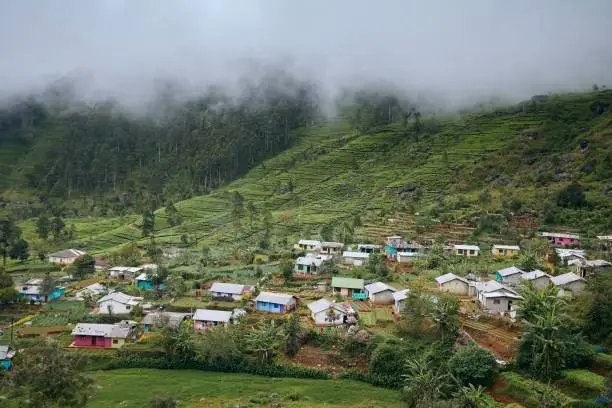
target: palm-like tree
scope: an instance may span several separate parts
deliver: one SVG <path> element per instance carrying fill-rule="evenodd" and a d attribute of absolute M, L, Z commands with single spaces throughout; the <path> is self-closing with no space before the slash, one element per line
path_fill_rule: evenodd
<path fill-rule="evenodd" d="M 558 297 L 558 291 L 556 287 L 551 284 L 546 288 L 542 290 L 538 290 L 531 282 L 527 281 L 523 286 L 522 297 L 518 302 L 518 307 L 522 315 L 522 318 L 528 322 L 535 323 L 537 315 L 544 315 L 546 311 L 554 309 L 558 311 L 562 309 L 565 304 L 563 299 Z"/>
<path fill-rule="evenodd" d="M 441 337 L 442 341 L 455 338 L 457 334 L 459 324 L 458 309 L 458 302 L 456 298 L 448 296 L 450 297 L 440 297 L 436 303 L 434 303 L 430 316 L 433 320 Z"/>
<path fill-rule="evenodd" d="M 479 385 L 477 387 L 472 384 L 467 385 L 460 388 L 456 393 L 455 391 L 454 397 L 460 402 L 462 407 L 467 408 L 485 408 L 489 406 L 489 399 L 485 393 L 485 387 Z"/>
<path fill-rule="evenodd" d="M 423 404 L 431 404 L 442 396 L 449 378 L 448 374 L 436 369 L 432 368 L 432 365 L 427 362 L 425 358 L 417 360 L 411 360 L 407 361 L 405 366 L 406 372 L 403 376 L 405 384 L 403 388 L 404 398 L 410 408 L 415 408 Z"/>
<path fill-rule="evenodd" d="M 558 372 L 561 368 L 563 361 L 564 344 L 562 331 L 564 326 L 563 322 L 564 317 L 554 306 L 541 315 L 535 315 L 535 322 L 531 327 L 529 332 L 532 337 L 532 374 L 536 377 L 547 380 L 552 379 Z"/>

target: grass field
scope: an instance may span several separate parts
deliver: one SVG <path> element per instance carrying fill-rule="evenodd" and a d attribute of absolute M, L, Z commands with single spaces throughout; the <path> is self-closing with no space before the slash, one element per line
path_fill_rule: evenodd
<path fill-rule="evenodd" d="M 335 407 L 339 408 L 358 407 L 380 408 L 387 407 L 399 407 L 399 392 L 374 387 L 364 383 L 342 380 L 312 380 L 285 378 L 279 379 L 240 374 L 215 373 L 183 370 L 179 371 L 168 371 L 148 369 L 125 369 L 95 373 L 96 381 L 100 388 L 98 394 L 88 406 L 92 408 L 109 408 L 113 407 L 132 408 L 145 408 L 150 398 L 157 395 L 168 395 L 182 401 L 181 407 L 226 407 L 228 403 L 242 402 L 252 406 L 264 406 L 249 401 L 276 393 L 282 401 L 282 407 Z M 294 403 L 288 402 L 292 399 L 298 400 Z"/>

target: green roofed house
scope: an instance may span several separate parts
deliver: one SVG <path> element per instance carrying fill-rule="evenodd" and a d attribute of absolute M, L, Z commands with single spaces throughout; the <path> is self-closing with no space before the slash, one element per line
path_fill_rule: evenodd
<path fill-rule="evenodd" d="M 333 294 L 338 295 L 345 297 L 349 297 L 356 300 L 365 300 L 367 296 L 364 289 L 365 283 L 363 279 L 350 278 L 342 277 L 332 277 L 332 288 Z"/>

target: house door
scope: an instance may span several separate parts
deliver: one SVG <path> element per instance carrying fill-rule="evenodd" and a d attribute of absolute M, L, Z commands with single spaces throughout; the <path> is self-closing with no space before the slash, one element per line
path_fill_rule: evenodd
<path fill-rule="evenodd" d="M 511 311 L 512 303 L 512 301 L 508 301 L 507 304 L 508 305 L 507 308 L 508 311 Z"/>
<path fill-rule="evenodd" d="M 91 338 L 91 345 L 94 346 L 96 345 L 96 341 L 97 337 L 93 336 Z"/>

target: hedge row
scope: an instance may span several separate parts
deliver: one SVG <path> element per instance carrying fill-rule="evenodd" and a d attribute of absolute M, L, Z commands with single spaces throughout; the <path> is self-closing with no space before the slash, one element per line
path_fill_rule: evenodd
<path fill-rule="evenodd" d="M 401 376 L 388 376 L 375 374 L 367 372 L 363 372 L 350 370 L 351 371 L 346 371 L 339 374 L 339 378 L 354 380 L 365 382 L 373 385 L 386 388 L 390 388 L 394 389 L 401 388 L 402 384 L 402 380 Z"/>
<path fill-rule="evenodd" d="M 96 368 L 104 370 L 127 368 L 181 369 L 189 369 L 206 371 L 223 372 L 244 373 L 272 377 L 286 377 L 316 379 L 327 379 L 331 376 L 327 370 L 309 368 L 290 365 L 273 364 L 263 365 L 250 360 L 244 360 L 223 362 L 219 362 L 214 364 L 195 359 L 186 361 L 173 359 L 166 356 L 148 356 L 136 354 L 125 355 L 123 352 L 122 355 L 116 358 L 107 358 L 104 364 L 96 364 Z"/>

